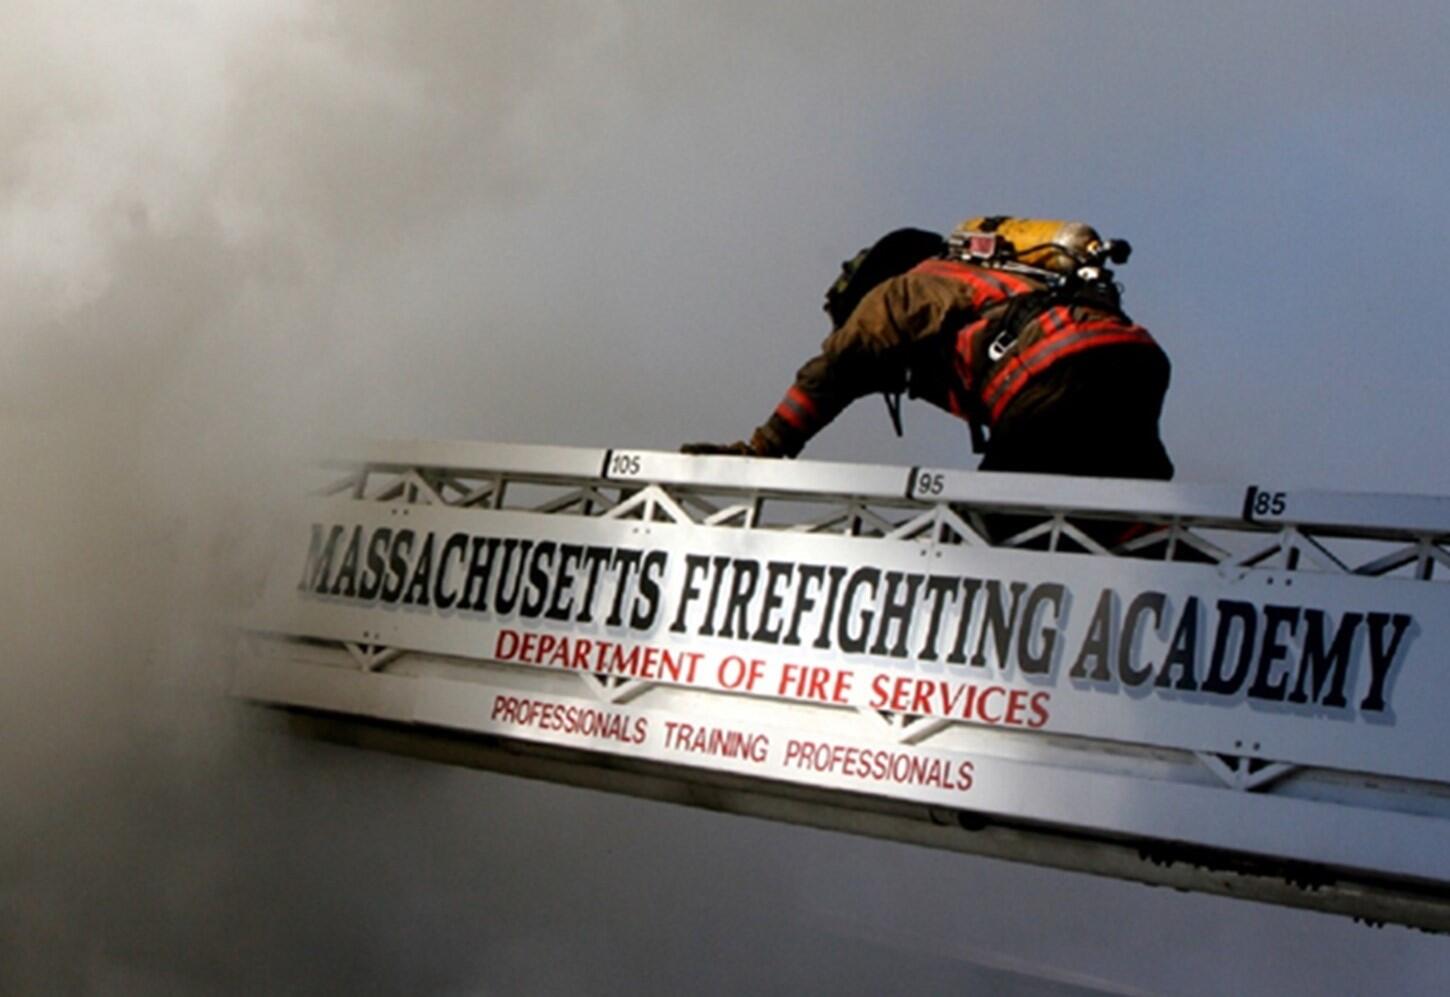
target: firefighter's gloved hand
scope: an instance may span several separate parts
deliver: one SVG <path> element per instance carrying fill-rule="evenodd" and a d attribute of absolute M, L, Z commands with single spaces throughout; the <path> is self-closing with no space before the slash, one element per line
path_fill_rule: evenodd
<path fill-rule="evenodd" d="M 681 453 L 693 455 L 722 455 L 745 456 L 759 456 L 755 449 L 747 441 L 738 441 L 728 444 L 719 444 L 703 442 L 686 444 L 680 447 Z"/>

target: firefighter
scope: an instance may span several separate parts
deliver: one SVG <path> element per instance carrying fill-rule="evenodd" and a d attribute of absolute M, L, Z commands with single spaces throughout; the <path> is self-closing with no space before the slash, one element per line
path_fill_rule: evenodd
<path fill-rule="evenodd" d="M 1169 360 L 1150 335 L 1121 310 L 1119 289 L 1105 263 L 1126 261 L 1127 243 L 1105 241 L 1087 224 L 998 216 L 973 218 L 958 226 L 949 239 L 914 229 L 897 230 L 843 266 L 843 274 L 826 296 L 834 328 L 770 416 L 746 442 L 685 445 L 684 453 L 793 457 L 852 401 L 877 392 L 885 394 L 899 433 L 898 403 L 902 393 L 929 402 L 967 421 L 984 470 L 1169 480 L 1174 469 L 1158 433 L 1159 417 L 1170 374 Z"/>

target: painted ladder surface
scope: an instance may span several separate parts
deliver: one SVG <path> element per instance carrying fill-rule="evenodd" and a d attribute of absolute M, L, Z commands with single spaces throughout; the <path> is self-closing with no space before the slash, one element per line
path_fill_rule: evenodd
<path fill-rule="evenodd" d="M 314 736 L 625 793 L 994 856 L 1447 930 L 1450 918 L 1450 753 L 1441 749 L 1450 693 L 1442 651 L 1450 645 L 1450 499 L 1308 492 L 1263 485 L 1237 488 L 591 449 L 413 442 L 372 444 L 318 472 L 320 486 L 281 533 L 272 576 L 250 619 L 233 686 L 238 697 L 289 710 L 288 722 Z"/>

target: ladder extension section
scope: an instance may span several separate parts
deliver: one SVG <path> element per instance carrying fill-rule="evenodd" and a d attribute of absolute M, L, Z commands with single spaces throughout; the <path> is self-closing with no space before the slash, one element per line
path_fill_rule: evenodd
<path fill-rule="evenodd" d="M 370 444 L 318 471 L 318 489 L 283 530 L 267 589 L 248 619 L 233 689 L 242 698 L 294 711 L 292 722 L 320 736 L 611 790 L 1127 878 L 1450 931 L 1450 753 L 1439 750 L 1450 694 L 1442 653 L 1450 644 L 1450 499 L 1336 494 L 1263 485 L 1238 488 L 592 449 L 408 442 Z"/>

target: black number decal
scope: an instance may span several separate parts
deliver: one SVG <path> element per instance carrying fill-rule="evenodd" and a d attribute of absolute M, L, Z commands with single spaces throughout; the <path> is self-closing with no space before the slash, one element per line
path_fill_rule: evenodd
<path fill-rule="evenodd" d="M 941 473 L 923 473 L 918 475 L 916 483 L 916 496 L 927 497 L 943 494 L 945 483 L 945 475 Z"/>
<path fill-rule="evenodd" d="M 1287 509 L 1286 492 L 1275 492 L 1259 491 L 1253 498 L 1252 513 L 1257 516 L 1282 516 Z"/>
<path fill-rule="evenodd" d="M 639 455 L 624 453 L 614 455 L 610 463 L 609 474 L 617 476 L 631 476 L 638 475 L 641 471 L 641 463 Z"/>

